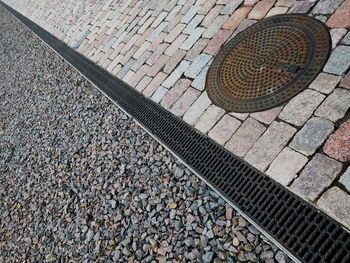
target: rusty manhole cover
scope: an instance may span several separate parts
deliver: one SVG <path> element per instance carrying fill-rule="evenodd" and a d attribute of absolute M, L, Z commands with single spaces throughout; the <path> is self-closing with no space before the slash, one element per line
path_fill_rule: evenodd
<path fill-rule="evenodd" d="M 207 75 L 206 88 L 209 96 L 214 103 L 224 109 L 231 112 L 256 112 L 274 107 L 291 98 L 307 87 L 322 69 L 329 55 L 330 47 L 330 37 L 327 29 L 320 21 L 305 15 L 278 15 L 260 21 L 237 35 L 224 46 L 215 57 Z"/>

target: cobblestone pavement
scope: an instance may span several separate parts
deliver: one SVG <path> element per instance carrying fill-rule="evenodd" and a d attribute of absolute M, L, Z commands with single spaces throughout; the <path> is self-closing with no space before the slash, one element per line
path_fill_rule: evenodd
<path fill-rule="evenodd" d="M 271 262 L 291 262 L 275 246 L 268 244 L 264 237 L 194 175 L 184 167 L 160 145 L 108 100 L 100 94 L 77 73 L 4 10 L 0 6 L 0 62 L 2 70 L 0 79 L 0 262 L 211 262 L 234 262 L 238 261 Z"/>
<path fill-rule="evenodd" d="M 6 0 L 6 2 L 51 32 L 82 53 L 170 111 L 194 127 L 302 197 L 316 205 L 330 215 L 350 228 L 350 197 L 349 193 L 350 131 L 349 111 L 350 103 L 350 32 L 350 0 L 261 0 L 165 0 L 84 1 L 56 0 L 48 2 L 35 0 Z M 333 49 L 330 57 L 322 72 L 308 88 L 284 105 L 266 111 L 249 114 L 228 113 L 212 104 L 204 89 L 206 72 L 214 56 L 222 45 L 233 36 L 262 18 L 282 13 L 306 13 L 326 23 L 330 30 Z M 320 170 L 319 162 L 329 164 Z"/>

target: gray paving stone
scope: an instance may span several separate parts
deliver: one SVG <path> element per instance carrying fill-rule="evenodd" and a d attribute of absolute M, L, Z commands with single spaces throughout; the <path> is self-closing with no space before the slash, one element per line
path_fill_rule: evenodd
<path fill-rule="evenodd" d="M 215 18 L 215 19 L 205 31 L 203 34 L 203 37 L 206 38 L 213 38 L 218 31 L 224 23 L 229 17 L 228 15 L 220 15 Z"/>
<path fill-rule="evenodd" d="M 348 167 L 346 171 L 344 173 L 340 178 L 339 182 L 350 192 L 350 167 Z"/>
<path fill-rule="evenodd" d="M 191 85 L 193 87 L 200 91 L 204 90 L 205 86 L 207 72 L 209 68 L 209 66 L 205 66 L 200 73 L 196 76 Z"/>
<path fill-rule="evenodd" d="M 328 120 L 318 117 L 314 117 L 307 121 L 300 131 L 296 134 L 293 140 L 289 146 L 295 150 L 307 156 L 313 155 L 316 151 L 324 142 L 327 138 L 334 130 L 334 126 L 332 122 Z"/>
<path fill-rule="evenodd" d="M 296 3 L 292 6 L 288 12 L 289 13 L 307 13 L 313 6 L 317 0 L 305 0 L 303 1 L 296 1 Z"/>
<path fill-rule="evenodd" d="M 334 122 L 340 119 L 345 116 L 346 113 L 350 106 L 350 90 L 349 90 L 338 88 L 339 89 L 335 89 L 333 93 L 329 95 L 316 111 L 314 115 L 328 119 Z"/>
<path fill-rule="evenodd" d="M 192 88 L 188 88 L 185 92 L 175 103 L 172 107 L 171 110 L 171 112 L 177 116 L 182 116 L 197 98 L 199 97 L 200 93 L 200 92 Z"/>
<path fill-rule="evenodd" d="M 208 136 L 214 140 L 218 143 L 222 145 L 226 143 L 226 141 L 228 141 L 232 135 L 238 128 L 240 126 L 241 122 L 233 117 L 227 114 L 221 118 L 221 120 L 209 131 Z"/>
<path fill-rule="evenodd" d="M 165 42 L 172 43 L 177 37 L 184 29 L 187 26 L 184 24 L 178 24 L 174 27 L 175 28 L 171 30 L 164 40 Z"/>
<path fill-rule="evenodd" d="M 155 92 L 152 96 L 151 98 L 154 102 L 159 103 L 169 90 L 162 86 L 160 86 Z"/>
<path fill-rule="evenodd" d="M 346 45 L 350 45 L 350 31 L 349 31 L 342 40 L 341 44 L 342 43 Z"/>
<path fill-rule="evenodd" d="M 333 50 L 329 59 L 324 68 L 325 73 L 326 72 L 331 73 L 338 75 L 342 75 L 343 74 L 349 69 L 350 65 L 350 46 L 348 46 L 340 45 Z"/>
<path fill-rule="evenodd" d="M 201 36 L 205 30 L 205 28 L 200 27 L 196 27 L 198 28 L 194 29 L 190 36 L 188 37 L 180 47 L 181 49 L 186 50 L 190 50 L 191 48 L 197 41 Z"/>
<path fill-rule="evenodd" d="M 292 150 L 286 146 L 282 151 L 276 158 L 272 163 L 266 173 L 273 179 L 281 184 L 285 186 L 289 185 L 293 179 L 297 177 L 297 173 L 303 168 L 308 161 L 308 158 L 301 154 Z"/>
<path fill-rule="evenodd" d="M 188 124 L 193 125 L 204 112 L 210 105 L 212 103 L 208 96 L 206 92 L 203 92 L 200 97 L 196 100 L 186 112 L 183 117 L 183 120 L 188 123 Z"/>
<path fill-rule="evenodd" d="M 224 114 L 225 112 L 224 110 L 212 104 L 208 108 L 202 115 L 195 124 L 195 128 L 205 134 L 215 125 Z"/>
<path fill-rule="evenodd" d="M 246 120 L 248 118 L 249 114 L 250 113 L 238 113 L 233 112 L 229 113 L 230 115 L 237 118 L 241 120 Z"/>
<path fill-rule="evenodd" d="M 330 14 L 334 13 L 334 12 L 344 0 L 320 0 L 312 10 L 312 13 L 315 14 Z"/>
<path fill-rule="evenodd" d="M 162 84 L 163 86 L 167 88 L 171 88 L 181 77 L 185 71 L 186 71 L 190 64 L 191 63 L 183 59 L 179 65 L 168 77 Z"/>
<path fill-rule="evenodd" d="M 220 13 L 223 14 L 227 15 L 231 15 L 238 7 L 243 1 L 244 0 L 230 0 L 229 3 L 225 4 L 227 5 L 222 9 Z"/>
<path fill-rule="evenodd" d="M 296 0 L 278 0 L 276 4 L 276 6 L 278 6 L 291 7 L 295 4 Z"/>
<path fill-rule="evenodd" d="M 332 49 L 334 49 L 338 44 L 341 39 L 343 39 L 343 38 L 347 32 L 348 31 L 344 28 L 332 28 L 331 30 L 330 28 L 330 32 L 332 43 Z"/>
<path fill-rule="evenodd" d="M 184 16 L 182 17 L 181 22 L 182 23 L 188 24 L 193 18 L 197 13 L 199 9 L 199 7 L 195 5 L 191 6 L 190 8 Z"/>
<path fill-rule="evenodd" d="M 334 218 L 343 224 L 348 228 L 350 229 L 350 195 L 339 188 L 337 187 L 332 187 L 332 188 L 326 191 L 317 202 L 317 206 L 318 206 L 333 218 Z"/>
<path fill-rule="evenodd" d="M 196 27 L 197 29 L 197 27 L 201 22 L 204 18 L 206 16 L 202 15 L 196 15 L 190 22 L 183 31 L 183 33 L 187 34 L 191 34 Z"/>
<path fill-rule="evenodd" d="M 325 95 L 313 90 L 306 89 L 290 100 L 288 104 L 287 104 L 279 115 L 279 118 L 283 120 L 294 125 L 299 126 L 303 125 L 311 116 L 321 102 L 322 102 L 325 97 Z"/>
<path fill-rule="evenodd" d="M 327 21 L 327 16 L 323 15 L 318 15 L 314 17 L 316 18 L 316 19 L 324 23 Z"/>
<path fill-rule="evenodd" d="M 132 70 L 137 71 L 146 61 L 152 54 L 153 53 L 149 51 L 145 51 L 135 62 L 131 67 Z"/>
<path fill-rule="evenodd" d="M 335 88 L 340 81 L 342 77 L 334 75 L 321 72 L 317 77 L 310 85 L 309 88 L 323 93 L 326 94 L 330 94 Z"/>
<path fill-rule="evenodd" d="M 256 23 L 257 21 L 253 19 L 244 19 L 239 25 L 235 31 L 231 36 L 230 39 L 231 39 L 239 33 L 242 32 L 242 31 Z"/>
<path fill-rule="evenodd" d="M 338 162 L 322 154 L 317 153 L 314 157 L 305 167 L 302 172 L 296 180 L 292 183 L 291 188 L 292 190 L 303 197 L 308 200 L 313 201 L 318 198 L 325 188 L 331 185 L 333 181 L 341 171 L 342 167 L 341 163 Z"/>
<path fill-rule="evenodd" d="M 244 159 L 261 171 L 265 171 L 271 163 L 285 146 L 295 133 L 296 129 L 288 124 L 281 122 L 276 122 L 276 121 L 271 124 L 267 130 L 253 146 L 246 155 Z"/>
<path fill-rule="evenodd" d="M 194 79 L 209 62 L 212 57 L 213 56 L 209 55 L 203 53 L 201 54 L 195 58 L 189 67 L 185 72 L 184 75 L 187 77 Z"/>
<path fill-rule="evenodd" d="M 152 42 L 156 39 L 159 35 L 166 27 L 169 23 L 170 22 L 163 22 L 147 37 L 147 41 Z"/>

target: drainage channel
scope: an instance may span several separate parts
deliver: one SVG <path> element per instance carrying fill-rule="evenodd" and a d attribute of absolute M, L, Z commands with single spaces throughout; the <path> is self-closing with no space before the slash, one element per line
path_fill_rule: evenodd
<path fill-rule="evenodd" d="M 157 140 L 165 146 L 189 168 L 270 239 L 296 262 L 338 262 L 350 262 L 350 233 L 338 223 L 314 207 L 228 151 L 205 136 L 198 132 L 181 120 L 141 94 L 88 59 L 78 53 L 63 42 L 7 5 L 1 2 L 15 17 L 46 43 L 49 47 L 90 81 L 100 91 L 136 121 Z"/>

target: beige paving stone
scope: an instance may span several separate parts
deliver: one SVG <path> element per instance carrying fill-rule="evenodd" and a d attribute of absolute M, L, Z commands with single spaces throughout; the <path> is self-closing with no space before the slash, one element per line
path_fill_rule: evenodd
<path fill-rule="evenodd" d="M 230 30 L 226 30 L 222 29 L 223 30 L 219 30 L 216 34 L 211 40 L 204 50 L 205 53 L 213 55 L 217 52 L 220 48 L 229 38 L 233 33 L 234 32 Z"/>
<path fill-rule="evenodd" d="M 279 183 L 285 186 L 289 185 L 293 179 L 297 177 L 297 173 L 303 168 L 308 161 L 308 158 L 301 154 L 292 150 L 286 146 L 271 164 L 269 168 L 266 173 L 273 179 Z"/>
<path fill-rule="evenodd" d="M 252 8 L 248 6 L 243 6 L 235 11 L 231 16 L 224 24 L 222 28 L 224 29 L 228 29 L 234 31 L 239 25 L 247 16 L 249 12 L 250 12 Z"/>
<path fill-rule="evenodd" d="M 175 103 L 172 107 L 171 110 L 171 112 L 177 116 L 182 116 L 197 98 L 199 97 L 200 93 L 200 92 L 190 87 L 182 95 Z"/>
<path fill-rule="evenodd" d="M 212 104 L 208 108 L 200 117 L 195 124 L 195 126 L 194 127 L 200 131 L 205 134 L 215 125 L 224 114 L 225 112 L 224 110 Z"/>
<path fill-rule="evenodd" d="M 164 54 L 170 56 L 174 55 L 179 48 L 183 45 L 186 40 L 188 36 L 184 34 L 180 34 L 170 46 L 165 50 Z"/>
<path fill-rule="evenodd" d="M 161 32 L 158 36 L 151 44 L 148 50 L 152 52 L 154 52 L 159 46 L 159 45 L 163 44 L 164 39 L 167 35 L 167 33 L 163 32 Z"/>
<path fill-rule="evenodd" d="M 198 90 L 203 91 L 205 88 L 205 84 L 207 72 L 209 68 L 209 66 L 207 66 L 202 69 L 202 70 L 195 78 L 192 83 L 191 86 L 197 89 Z"/>
<path fill-rule="evenodd" d="M 327 213 L 333 218 L 334 218 L 343 224 L 350 230 L 350 195 L 337 187 L 332 187 L 324 193 L 321 197 L 317 202 L 317 206 Z"/>
<path fill-rule="evenodd" d="M 185 60 L 184 60 L 182 61 L 181 61 L 179 65 L 168 77 L 162 84 L 165 87 L 169 89 L 178 81 L 189 66 L 190 64 L 191 63 Z"/>
<path fill-rule="evenodd" d="M 187 52 L 179 49 L 180 50 L 177 50 L 175 54 L 169 58 L 169 59 L 166 63 L 163 70 L 166 73 L 171 73 L 178 64 L 182 61 L 185 56 Z"/>
<path fill-rule="evenodd" d="M 290 100 L 288 104 L 287 104 L 279 115 L 279 118 L 285 121 L 294 125 L 299 126 L 303 125 L 311 116 L 318 106 L 323 100 L 325 96 L 317 91 L 306 89 Z"/>
<path fill-rule="evenodd" d="M 205 13 L 205 17 L 201 24 L 202 26 L 206 27 L 206 28 L 210 26 L 219 14 L 223 7 L 222 5 L 216 5 L 214 8 L 210 9 L 210 10 L 206 15 Z"/>
<path fill-rule="evenodd" d="M 262 19 L 274 5 L 275 4 L 275 0 L 263 0 L 261 1 L 260 1 L 255 5 L 251 11 L 248 16 L 248 18 L 255 19 Z"/>
<path fill-rule="evenodd" d="M 333 93 L 329 95 L 316 111 L 314 115 L 328 119 L 334 122 L 344 117 L 346 113 L 350 106 L 350 90 L 347 90 L 339 88 L 335 89 Z"/>
<path fill-rule="evenodd" d="M 215 18 L 215 19 L 208 27 L 203 33 L 203 38 L 213 38 L 218 31 L 222 26 L 228 18 L 228 15 L 220 15 Z"/>
<path fill-rule="evenodd" d="M 215 4 L 217 0 L 206 0 L 199 11 L 197 12 L 200 14 L 207 15 L 212 9 Z"/>
<path fill-rule="evenodd" d="M 281 111 L 283 107 L 281 106 L 277 107 L 274 107 L 274 108 L 259 112 L 251 113 L 250 116 L 259 121 L 266 124 L 269 124 L 276 119 L 276 118 Z"/>
<path fill-rule="evenodd" d="M 197 41 L 202 35 L 205 30 L 205 29 L 201 27 L 197 27 L 192 33 L 183 43 L 180 47 L 181 49 L 186 50 L 190 50 L 191 48 Z"/>
<path fill-rule="evenodd" d="M 252 147 L 247 154 L 244 159 L 249 163 L 261 171 L 265 171 L 271 163 L 285 146 L 295 133 L 297 129 L 287 124 L 282 122 L 278 122 L 274 121 L 268 128 L 267 130 Z"/>
<path fill-rule="evenodd" d="M 341 77 L 339 76 L 334 75 L 322 72 L 316 78 L 310 85 L 309 88 L 323 93 L 326 94 L 330 94 L 335 88 L 341 79 Z"/>
<path fill-rule="evenodd" d="M 194 5 L 190 7 L 186 14 L 182 17 L 181 22 L 181 23 L 188 24 L 194 17 L 197 13 L 199 9 L 199 7 L 195 5 Z"/>
<path fill-rule="evenodd" d="M 239 128 L 233 135 L 231 139 L 226 143 L 225 147 L 232 152 L 238 156 L 243 157 L 250 149 L 259 138 L 265 131 L 266 130 L 265 126 L 260 123 L 254 119 L 252 118 L 247 118 L 242 124 Z"/>
<path fill-rule="evenodd" d="M 189 22 L 191 23 L 188 23 L 186 27 L 183 31 L 183 33 L 187 34 L 191 34 L 194 30 L 196 28 L 197 28 L 204 18 L 204 15 L 197 15 Z"/>
<path fill-rule="evenodd" d="M 169 12 L 164 12 L 166 11 L 162 12 L 161 12 L 157 18 L 155 19 L 151 25 L 151 27 L 155 28 L 159 26 L 162 21 L 163 23 L 163 20 L 167 17 L 168 13 Z"/>
<path fill-rule="evenodd" d="M 176 25 L 174 29 L 172 29 L 164 40 L 165 42 L 172 43 L 181 32 L 185 29 L 186 25 L 187 24 L 179 24 L 177 25 Z"/>
<path fill-rule="evenodd" d="M 199 97 L 191 106 L 186 112 L 183 117 L 183 120 L 188 123 L 188 124 L 193 125 L 204 112 L 209 106 L 211 103 L 211 101 L 208 96 L 206 92 L 203 92 Z"/>
<path fill-rule="evenodd" d="M 171 88 L 164 98 L 162 99 L 161 104 L 164 108 L 168 109 L 172 108 L 171 107 L 180 97 L 190 86 L 191 82 L 189 79 L 181 79 L 176 82 L 175 86 Z"/>
<path fill-rule="evenodd" d="M 146 42 L 142 45 L 141 46 L 135 53 L 134 52 L 133 58 L 137 60 L 138 59 L 141 57 L 144 52 L 148 49 L 151 44 L 150 42 Z"/>
<path fill-rule="evenodd" d="M 240 5 L 243 1 L 244 0 L 231 0 L 227 2 L 227 3 L 221 11 L 220 13 L 222 14 L 231 15 Z"/>
<path fill-rule="evenodd" d="M 149 70 L 151 68 L 147 65 L 144 65 L 140 67 L 138 71 L 136 71 L 136 74 L 132 79 L 129 84 L 133 87 L 135 87 L 139 82 L 146 74 Z"/>
<path fill-rule="evenodd" d="M 330 28 L 330 32 L 332 43 L 332 48 L 334 49 L 342 38 L 344 37 L 347 32 L 348 31 L 344 28 L 332 28 L 331 30 Z"/>
<path fill-rule="evenodd" d="M 159 103 L 166 94 L 168 91 L 169 90 L 162 86 L 160 86 L 152 96 L 151 98 L 154 102 Z"/>
<path fill-rule="evenodd" d="M 276 15 L 283 14 L 287 13 L 288 9 L 289 8 L 285 7 L 277 6 L 279 7 L 275 7 L 270 10 L 265 17 L 268 17 Z"/>
<path fill-rule="evenodd" d="M 238 113 L 233 112 L 229 113 L 229 114 L 234 117 L 239 119 L 240 120 L 245 120 L 249 117 L 249 113 Z"/>
<path fill-rule="evenodd" d="M 350 70 L 344 77 L 341 81 L 340 86 L 341 87 L 346 89 L 350 89 Z"/>
<path fill-rule="evenodd" d="M 147 60 L 146 63 L 147 64 L 151 66 L 156 62 L 158 63 L 158 60 L 159 58 L 169 46 L 169 44 L 165 43 L 162 44 L 158 46 L 158 47 Z"/>
<path fill-rule="evenodd" d="M 152 28 L 148 28 L 145 32 L 141 34 L 141 35 L 135 44 L 136 46 L 140 47 L 145 43 L 147 38 L 151 33 L 153 29 Z M 114 46 L 113 44 L 112 48 Z"/>
<path fill-rule="evenodd" d="M 148 76 L 144 76 L 141 80 L 137 85 L 137 86 L 134 88 L 140 92 L 142 92 L 152 80 L 152 78 Z"/>
<path fill-rule="evenodd" d="M 212 56 L 203 53 L 198 56 L 198 57 L 194 59 L 189 68 L 185 71 L 184 75 L 189 78 L 194 79 L 209 62 L 212 58 Z"/>
<path fill-rule="evenodd" d="M 124 81 L 129 84 L 131 79 L 132 79 L 135 74 L 135 72 L 131 70 L 129 70 L 124 76 L 122 79 Z M 118 72 L 117 70 L 115 74 L 113 70 L 114 75 L 116 75 L 120 70 Z"/>
<path fill-rule="evenodd" d="M 208 136 L 218 143 L 222 145 L 223 145 L 229 140 L 233 133 L 237 130 L 241 123 L 240 121 L 231 116 L 226 114 L 220 120 L 213 128 L 209 131 Z"/>
<path fill-rule="evenodd" d="M 143 34 L 150 26 L 154 21 L 155 19 L 154 17 L 150 16 L 142 25 L 139 29 L 138 32 L 139 34 Z"/>
<path fill-rule="evenodd" d="M 291 190 L 297 193 L 297 194 L 310 201 L 315 201 L 324 190 L 325 189 L 330 186 L 333 181 L 341 171 L 342 167 L 341 163 L 338 162 L 322 154 L 317 153 L 314 157 L 305 167 L 302 172 L 297 179 L 293 182 L 291 186 Z"/>
<path fill-rule="evenodd" d="M 143 94 L 147 97 L 151 97 L 156 90 L 166 78 L 169 75 L 162 72 L 159 72 L 152 80 L 148 85 L 143 91 Z"/>
<path fill-rule="evenodd" d="M 199 55 L 207 45 L 208 44 L 210 40 L 208 39 L 200 38 L 187 53 L 185 58 L 191 61 Z"/>
<path fill-rule="evenodd" d="M 181 10 L 182 6 L 181 5 L 177 5 L 173 7 L 166 18 L 165 17 L 165 21 L 171 22 L 179 12 Z"/>
<path fill-rule="evenodd" d="M 158 59 L 156 64 L 155 62 L 149 70 L 148 69 L 147 75 L 150 76 L 154 77 L 155 76 L 159 73 L 164 66 L 165 64 L 169 59 L 169 57 L 165 55 L 161 55 Z"/>
<path fill-rule="evenodd" d="M 296 0 L 278 0 L 276 4 L 276 6 L 278 6 L 291 7 L 295 4 Z"/>

